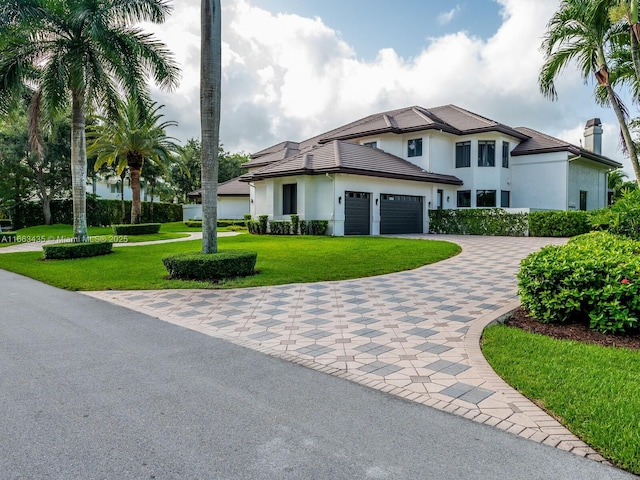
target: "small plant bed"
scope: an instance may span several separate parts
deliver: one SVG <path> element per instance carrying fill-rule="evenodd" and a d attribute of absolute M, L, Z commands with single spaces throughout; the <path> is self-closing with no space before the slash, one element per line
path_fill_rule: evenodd
<path fill-rule="evenodd" d="M 173 279 L 188 280 L 216 281 L 253 275 L 257 257 L 257 253 L 249 251 L 233 250 L 224 250 L 214 254 L 192 253 L 176 254 L 163 258 L 163 263 L 169 273 L 169 278 Z"/>
<path fill-rule="evenodd" d="M 504 325 L 489 326 L 483 333 L 482 344 L 483 353 L 495 371 L 508 383 L 549 413 L 584 441 L 617 466 L 635 474 L 640 474 L 640 423 L 638 415 L 640 411 L 640 356 L 638 335 L 610 335 L 592 331 L 584 324 L 543 324 L 534 319 L 527 318 L 524 312 L 518 312 Z"/>
<path fill-rule="evenodd" d="M 68 243 L 60 243 L 45 245 L 43 246 L 44 260 L 62 260 L 83 258 L 101 256 L 112 253 L 113 244 L 108 242 L 98 242 L 76 243 L 70 242 Z"/>
<path fill-rule="evenodd" d="M 159 233 L 161 227 L 161 223 L 149 223 L 147 224 L 128 224 L 112 225 L 114 235 L 136 235 L 155 234 Z"/>

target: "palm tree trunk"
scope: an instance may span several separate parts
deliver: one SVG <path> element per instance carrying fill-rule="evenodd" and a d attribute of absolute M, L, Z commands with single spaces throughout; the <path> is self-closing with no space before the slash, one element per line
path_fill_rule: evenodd
<path fill-rule="evenodd" d="M 638 154 L 636 146 L 633 140 L 624 114 L 620 106 L 616 95 L 612 87 L 607 83 L 605 86 L 609 100 L 619 123 L 626 148 L 633 167 L 636 178 L 640 186 L 640 165 L 638 159 Z"/>
<path fill-rule="evenodd" d="M 71 138 L 71 162 L 72 184 L 73 218 L 73 233 L 75 242 L 88 242 L 86 206 L 87 162 L 86 153 L 86 147 L 85 128 L 86 122 L 84 108 L 84 92 L 76 90 L 72 91 L 72 115 Z"/>
<path fill-rule="evenodd" d="M 141 169 L 134 166 L 132 167 L 130 163 L 129 169 L 130 181 L 130 185 L 132 193 L 131 220 L 131 224 L 137 224 L 141 223 L 141 216 L 140 179 Z"/>
<path fill-rule="evenodd" d="M 221 15 L 220 0 L 201 0 L 201 75 L 200 98 L 202 147 L 201 156 L 202 167 L 201 172 L 202 201 L 203 209 L 203 231 L 202 254 L 217 253 L 217 195 L 218 173 L 218 150 L 219 140 L 221 84 Z"/>

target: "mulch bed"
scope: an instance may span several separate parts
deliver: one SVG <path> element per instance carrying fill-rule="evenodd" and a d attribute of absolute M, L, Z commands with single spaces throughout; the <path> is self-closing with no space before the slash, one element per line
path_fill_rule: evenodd
<path fill-rule="evenodd" d="M 589 329 L 588 324 L 584 323 L 552 324 L 545 324 L 534 318 L 529 317 L 524 309 L 518 309 L 504 324 L 527 331 L 544 335 L 559 339 L 572 340 L 585 343 L 622 348 L 627 348 L 636 350 L 640 349 L 640 333 L 625 335 L 616 335 L 604 334 Z"/>

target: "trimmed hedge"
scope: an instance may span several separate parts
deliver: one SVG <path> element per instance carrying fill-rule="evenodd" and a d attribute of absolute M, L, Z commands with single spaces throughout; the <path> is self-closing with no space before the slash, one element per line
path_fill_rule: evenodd
<path fill-rule="evenodd" d="M 217 220 L 217 228 L 233 227 L 231 226 L 246 227 L 246 220 L 223 220 Z M 202 220 L 195 220 L 191 219 L 183 223 L 188 227 L 193 228 L 198 228 L 196 227 L 202 228 Z"/>
<path fill-rule="evenodd" d="M 84 258 L 104 255 L 112 253 L 113 242 L 95 242 L 83 243 L 65 242 L 46 245 L 43 246 L 44 258 L 48 260 L 60 259 L 61 260 L 65 259 Z"/>
<path fill-rule="evenodd" d="M 573 210 L 575 211 L 553 211 L 533 212 L 529 213 L 529 235 L 536 237 L 571 237 L 587 233 L 592 230 L 590 218 L 590 214 L 585 211 Z"/>
<path fill-rule="evenodd" d="M 159 233 L 161 227 L 161 223 L 149 223 L 147 224 L 126 224 L 112 225 L 114 235 L 134 235 L 154 234 Z"/>
<path fill-rule="evenodd" d="M 105 226 L 122 223 L 121 200 L 116 200 L 97 199 L 92 196 L 87 196 L 87 226 Z M 141 221 L 145 223 L 154 222 L 162 223 L 182 221 L 182 204 L 153 202 L 153 220 L 150 214 L 150 202 L 141 202 Z M 22 228 L 44 224 L 44 218 L 41 204 L 36 202 L 23 202 L 15 207 L 11 213 L 14 228 L 17 230 Z M 52 224 L 73 224 L 73 208 L 71 199 L 51 200 Z M 131 208 L 131 201 L 125 201 L 125 207 L 127 214 L 125 221 L 129 221 Z"/>
<path fill-rule="evenodd" d="M 17 241 L 17 234 L 14 232 L 0 232 L 0 243 L 12 243 Z"/>
<path fill-rule="evenodd" d="M 296 216 L 292 216 L 292 221 L 268 221 L 268 216 L 260 216 L 260 221 L 248 221 L 248 231 L 252 234 L 290 235 L 312 235 L 323 236 L 327 234 L 329 221 L 325 220 L 301 220 Z"/>
<path fill-rule="evenodd" d="M 168 272 L 171 279 L 214 281 L 236 277 L 253 275 L 257 257 L 257 252 L 238 250 L 226 250 L 214 254 L 192 253 L 177 254 L 165 257 L 162 261 Z"/>
<path fill-rule="evenodd" d="M 507 213 L 504 209 L 496 208 L 481 208 L 483 209 L 429 210 L 429 233 L 465 235 L 521 236 L 526 236 L 528 231 L 528 221 L 526 213 L 515 214 Z"/>
<path fill-rule="evenodd" d="M 632 240 L 606 232 L 595 232 L 572 238 L 567 245 L 560 246 L 548 246 L 522 260 L 518 278 L 518 291 L 522 304 L 535 317 L 544 323 L 553 322 L 562 323 L 578 320 L 588 319 L 591 328 L 606 333 L 619 333 L 637 331 L 639 326 L 640 310 L 640 242 Z"/>
<path fill-rule="evenodd" d="M 598 229 L 607 230 L 612 233 L 626 236 L 635 240 L 640 240 L 640 190 L 634 190 L 623 193 L 622 197 L 614 203 L 611 207 L 592 212 L 591 217 L 592 224 Z"/>

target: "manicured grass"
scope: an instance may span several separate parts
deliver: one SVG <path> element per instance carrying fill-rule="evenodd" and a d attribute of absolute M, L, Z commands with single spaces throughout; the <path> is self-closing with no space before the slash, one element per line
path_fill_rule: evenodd
<path fill-rule="evenodd" d="M 73 227 L 70 225 L 56 224 L 30 227 L 18 230 L 16 232 L 20 240 L 18 243 L 43 241 L 48 240 L 57 240 L 64 241 L 73 237 Z M 188 232 L 189 228 L 179 230 L 171 224 L 164 224 L 161 228 L 161 232 L 157 234 L 127 236 L 126 243 L 134 243 L 146 241 L 151 241 L 173 239 L 186 237 L 187 233 L 178 233 L 181 232 Z M 119 236 L 115 236 L 111 227 L 88 227 L 88 233 L 94 240 L 99 241 L 122 242 L 124 239 Z M 1 242 L 0 247 L 14 245 L 17 243 L 11 243 Z M 169 229 L 165 231 L 165 225 L 172 225 Z"/>
<path fill-rule="evenodd" d="M 497 373 L 511 385 L 544 408 L 582 439 L 619 467 L 640 475 L 640 352 L 555 339 L 502 325 L 488 327 L 483 334 L 482 347 L 484 355 Z"/>
<path fill-rule="evenodd" d="M 81 290 L 191 288 L 224 288 L 258 286 L 346 279 L 370 276 L 410 269 L 445 259 L 460 252 L 460 247 L 450 242 L 369 237 L 345 238 L 302 236 L 278 237 L 270 236 L 238 235 L 218 238 L 220 250 L 229 249 L 252 250 L 258 253 L 256 268 L 259 273 L 255 276 L 228 281 L 222 285 L 214 285 L 203 282 L 190 282 L 166 279 L 167 273 L 161 260 L 165 255 L 201 250 L 201 241 L 188 241 L 136 247 L 114 248 L 114 253 L 101 257 L 60 261 L 41 261 L 42 252 L 13 253 L 0 255 L 0 268 L 25 275 L 55 286 L 72 290 Z"/>

